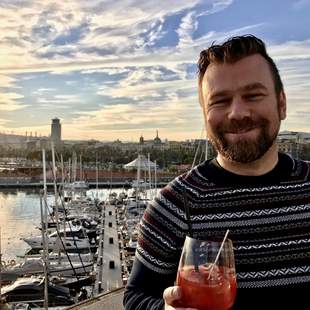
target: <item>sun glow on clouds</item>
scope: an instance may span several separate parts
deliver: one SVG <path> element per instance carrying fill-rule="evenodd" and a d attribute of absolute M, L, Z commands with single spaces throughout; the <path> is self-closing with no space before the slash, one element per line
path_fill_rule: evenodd
<path fill-rule="evenodd" d="M 195 74 L 191 68 L 196 62 L 200 51 L 214 41 L 219 42 L 231 36 L 248 33 L 266 34 L 269 50 L 279 64 L 289 99 L 294 102 L 289 107 L 290 128 L 296 129 L 299 124 L 309 124 L 309 113 L 300 118 L 301 111 L 305 111 L 307 99 L 310 95 L 307 83 L 309 75 L 310 38 L 291 40 L 273 41 L 268 29 L 282 18 L 288 23 L 290 10 L 301 14 L 310 1 L 302 0 L 286 3 L 287 16 L 278 16 L 271 24 L 265 17 L 267 11 L 255 12 L 260 17 L 251 23 L 241 22 L 250 12 L 240 12 L 240 18 L 231 18 L 234 5 L 241 2 L 245 8 L 249 2 L 241 0 L 237 3 L 232 0 L 174 0 L 158 2 L 154 0 L 91 1 L 41 1 L 37 0 L 13 1 L 0 3 L 0 110 L 6 112 L 3 124 L 7 120 L 12 128 L 49 131 L 51 118 L 57 116 L 62 120 L 65 138 L 127 139 L 137 134 L 136 139 L 143 131 L 152 138 L 157 128 L 168 137 L 182 139 L 199 137 L 202 124 L 202 117 L 197 99 Z M 35 77 L 44 74 L 37 89 L 31 87 L 31 93 L 27 90 L 26 73 Z M 9 113 L 23 111 L 32 115 L 26 123 L 20 124 L 21 113 Z M 45 120 L 46 126 L 35 126 L 35 119 Z M 53 83 L 55 77 L 61 78 L 63 85 Z M 218 17 L 212 25 L 210 17 Z M 85 89 L 92 93 L 88 96 Z M 267 2 L 265 10 L 269 10 Z"/>
<path fill-rule="evenodd" d="M 15 103 L 17 102 L 15 101 L 23 98 L 23 96 L 16 93 L 6 92 L 8 93 L 0 93 L 0 111 L 15 111 L 26 107 L 29 105 Z"/>
<path fill-rule="evenodd" d="M 150 103 L 140 104 L 117 104 L 108 106 L 104 106 L 98 110 L 81 113 L 76 111 L 78 115 L 71 124 L 67 124 L 68 128 L 74 129 L 77 133 L 84 128 L 86 122 L 88 124 L 87 131 L 92 132 L 96 132 L 108 138 L 108 133 L 111 131 L 120 136 L 124 134 L 127 139 L 133 136 L 137 139 L 142 132 L 147 139 L 154 137 L 156 129 L 160 129 L 161 134 L 170 139 L 176 139 L 180 131 L 188 140 L 194 132 L 200 132 L 201 128 L 202 120 L 200 109 L 198 104 L 193 104 L 194 100 L 188 99 L 184 100 L 180 100 L 176 97 L 171 96 L 170 100 L 165 102 L 160 106 L 155 106 Z M 191 121 L 195 123 L 195 126 L 189 126 L 188 119 L 189 115 Z"/>

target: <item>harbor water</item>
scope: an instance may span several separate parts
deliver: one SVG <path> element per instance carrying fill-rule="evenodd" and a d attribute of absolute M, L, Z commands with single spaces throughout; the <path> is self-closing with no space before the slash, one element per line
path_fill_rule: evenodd
<path fill-rule="evenodd" d="M 30 247 L 22 240 L 19 238 L 37 235 L 41 233 L 39 229 L 41 219 L 40 210 L 40 195 L 38 189 L 28 190 L 12 189 L 6 190 L 2 189 L 0 193 L 0 217 L 1 239 L 1 246 L 2 260 L 7 261 L 12 259 L 19 261 L 18 256 L 23 256 Z M 86 195 L 90 197 L 98 197 L 99 200 L 106 200 L 111 190 L 107 189 L 99 189 L 97 193 L 96 190 L 87 190 Z M 48 193 L 47 199 L 48 205 L 52 205 L 54 202 L 54 197 L 53 193 Z M 124 189 L 114 189 L 113 192 L 119 192 Z"/>

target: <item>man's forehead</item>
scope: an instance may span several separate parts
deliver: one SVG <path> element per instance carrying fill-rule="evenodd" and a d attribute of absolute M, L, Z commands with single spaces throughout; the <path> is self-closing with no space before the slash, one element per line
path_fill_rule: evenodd
<path fill-rule="evenodd" d="M 215 92 L 234 89 L 251 88 L 262 86 L 266 87 L 266 83 L 273 83 L 272 75 L 268 63 L 261 55 L 256 54 L 244 58 L 232 64 L 222 63 L 213 63 L 208 66 L 203 78 L 202 85 L 204 92 Z"/>
<path fill-rule="evenodd" d="M 267 60 L 259 54 L 255 54 L 253 55 L 247 56 L 240 59 L 232 63 L 219 63 L 215 62 L 210 64 L 207 68 L 205 72 L 204 77 L 210 75 L 227 73 L 227 71 L 249 71 L 254 70 L 256 71 L 260 69 L 265 70 L 266 70 L 270 69 Z"/>

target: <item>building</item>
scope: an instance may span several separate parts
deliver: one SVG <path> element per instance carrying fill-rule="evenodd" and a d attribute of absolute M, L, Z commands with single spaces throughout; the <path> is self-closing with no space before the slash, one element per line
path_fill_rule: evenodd
<path fill-rule="evenodd" d="M 139 140 L 139 144 L 142 145 L 144 144 L 144 137 L 141 135 Z"/>
<path fill-rule="evenodd" d="M 287 153 L 296 158 L 300 158 L 301 155 L 309 145 L 310 139 L 310 133 L 303 132 L 287 131 L 283 131 L 278 134 L 277 140 L 279 148 L 279 151 L 282 152 Z"/>
<path fill-rule="evenodd" d="M 153 146 L 161 146 L 162 144 L 162 142 L 158 135 L 158 129 L 156 132 L 156 136 L 153 141 Z"/>
<path fill-rule="evenodd" d="M 55 145 L 59 145 L 61 142 L 61 127 L 60 120 L 58 118 L 54 118 L 53 120 L 52 118 L 51 131 L 51 141 L 54 142 Z"/>
<path fill-rule="evenodd" d="M 26 147 L 26 145 L 27 137 L 22 135 L 0 133 L 0 144 L 1 148 L 8 149 L 22 149 Z"/>

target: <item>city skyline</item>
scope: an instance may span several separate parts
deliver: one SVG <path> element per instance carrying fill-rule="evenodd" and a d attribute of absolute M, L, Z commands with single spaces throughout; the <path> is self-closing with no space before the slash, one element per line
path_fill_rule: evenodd
<path fill-rule="evenodd" d="M 46 136 L 50 133 L 51 119 L 58 117 L 62 123 L 64 140 L 82 140 L 93 139 L 107 141 L 119 140 L 136 141 L 142 134 L 145 139 L 153 139 L 158 128 L 161 138 L 172 140 L 198 139 L 202 137 L 203 119 L 197 96 L 196 63 L 200 51 L 215 41 L 221 42 L 231 36 L 251 33 L 260 37 L 266 42 L 269 53 L 275 59 L 283 79 L 288 101 L 288 119 L 283 122 L 281 130 L 309 132 L 310 114 L 309 104 L 310 92 L 308 85 L 310 74 L 310 37 L 308 33 L 310 16 L 310 0 L 288 1 L 275 0 L 258 2 L 225 0 L 198 1 L 174 0 L 167 2 L 129 0 L 117 1 L 74 1 L 2 0 L 0 6 L 1 25 L 0 40 L 1 44 L 0 63 L 0 132 L 11 132 L 23 134 L 27 131 Z"/>

